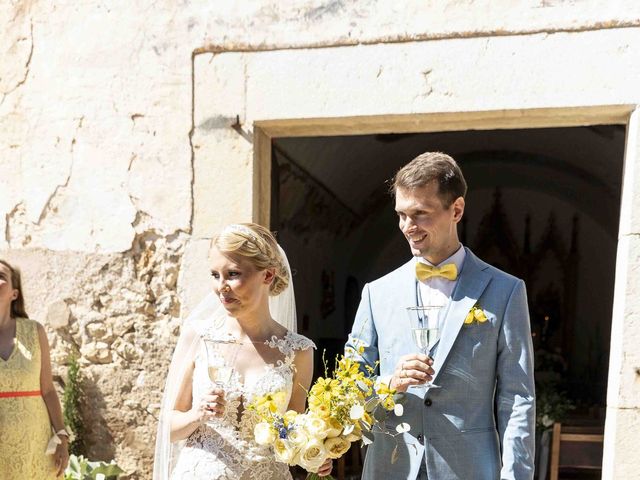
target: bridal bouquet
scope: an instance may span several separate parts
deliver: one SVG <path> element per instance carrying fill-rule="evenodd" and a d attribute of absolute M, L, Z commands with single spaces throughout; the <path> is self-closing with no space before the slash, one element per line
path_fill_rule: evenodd
<path fill-rule="evenodd" d="M 335 370 L 331 376 L 327 375 L 325 365 L 325 377 L 318 378 L 309 391 L 307 397 L 308 409 L 303 413 L 288 411 L 282 415 L 282 405 L 286 397 L 284 392 L 272 392 L 255 400 L 249 408 L 257 412 L 259 420 L 254 429 L 254 436 L 257 444 L 273 447 L 276 460 L 291 465 L 298 465 L 310 472 L 316 472 L 327 458 L 337 459 L 348 451 L 352 442 L 361 440 L 366 445 L 373 441 L 372 431 L 376 426 L 382 433 L 385 429 L 380 426 L 390 411 L 399 416 L 403 413 L 402 405 L 396 402 L 401 398 L 385 384 L 374 382 L 374 368 L 367 366 L 364 373 L 360 368 L 360 364 L 351 358 L 348 350 L 346 355 L 337 359 Z M 403 423 L 396 428 L 398 434 L 408 431 L 409 426 Z M 309 478 L 319 478 L 314 474 Z"/>

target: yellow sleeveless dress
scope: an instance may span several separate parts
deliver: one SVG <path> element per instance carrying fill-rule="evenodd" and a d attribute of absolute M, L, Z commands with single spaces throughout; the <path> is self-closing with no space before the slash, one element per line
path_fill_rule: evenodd
<path fill-rule="evenodd" d="M 47 410 L 43 398 L 39 396 L 8 397 L 0 395 L 0 480 L 47 480 L 56 478 L 53 455 L 45 455 L 47 444 L 52 434 Z M 31 320 L 18 318 L 16 328 L 16 343 L 10 356 L 6 361 L 0 358 L 0 394 L 36 391 L 40 390 L 41 355 L 36 322 Z"/>

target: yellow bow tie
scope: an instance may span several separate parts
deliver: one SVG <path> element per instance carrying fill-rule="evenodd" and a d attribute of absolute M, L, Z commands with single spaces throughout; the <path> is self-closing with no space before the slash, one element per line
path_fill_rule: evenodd
<path fill-rule="evenodd" d="M 440 267 L 435 267 L 427 265 L 421 262 L 416 262 L 416 276 L 420 281 L 424 281 L 430 278 L 435 277 L 443 277 L 449 280 L 455 280 L 457 277 L 457 266 L 453 263 L 446 264 Z"/>

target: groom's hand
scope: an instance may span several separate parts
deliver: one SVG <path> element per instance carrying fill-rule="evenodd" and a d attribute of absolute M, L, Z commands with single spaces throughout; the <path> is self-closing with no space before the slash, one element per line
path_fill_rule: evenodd
<path fill-rule="evenodd" d="M 421 354 L 410 354 L 400 358 L 390 382 L 390 388 L 394 389 L 399 392 L 405 392 L 409 386 L 423 384 L 432 380 L 434 371 L 431 367 L 433 360 L 428 356 Z"/>

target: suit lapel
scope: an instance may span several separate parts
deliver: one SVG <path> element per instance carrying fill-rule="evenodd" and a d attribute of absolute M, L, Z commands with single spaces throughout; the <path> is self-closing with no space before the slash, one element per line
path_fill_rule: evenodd
<path fill-rule="evenodd" d="M 417 279 L 415 273 L 415 260 L 413 259 L 403 265 L 401 274 L 402 286 L 398 291 L 399 296 L 400 294 L 399 302 L 393 304 L 402 306 L 402 315 L 403 313 L 402 321 L 408 318 L 405 313 L 405 308 L 413 306 L 417 306 Z"/>
<path fill-rule="evenodd" d="M 468 313 L 475 304 L 489 283 L 491 276 L 482 270 L 486 269 L 486 265 L 482 265 L 469 249 L 466 249 L 465 260 L 456 286 L 451 297 L 451 302 L 444 318 L 443 325 L 435 355 L 433 367 L 435 371 L 434 384 L 443 366 L 460 331 Z"/>

